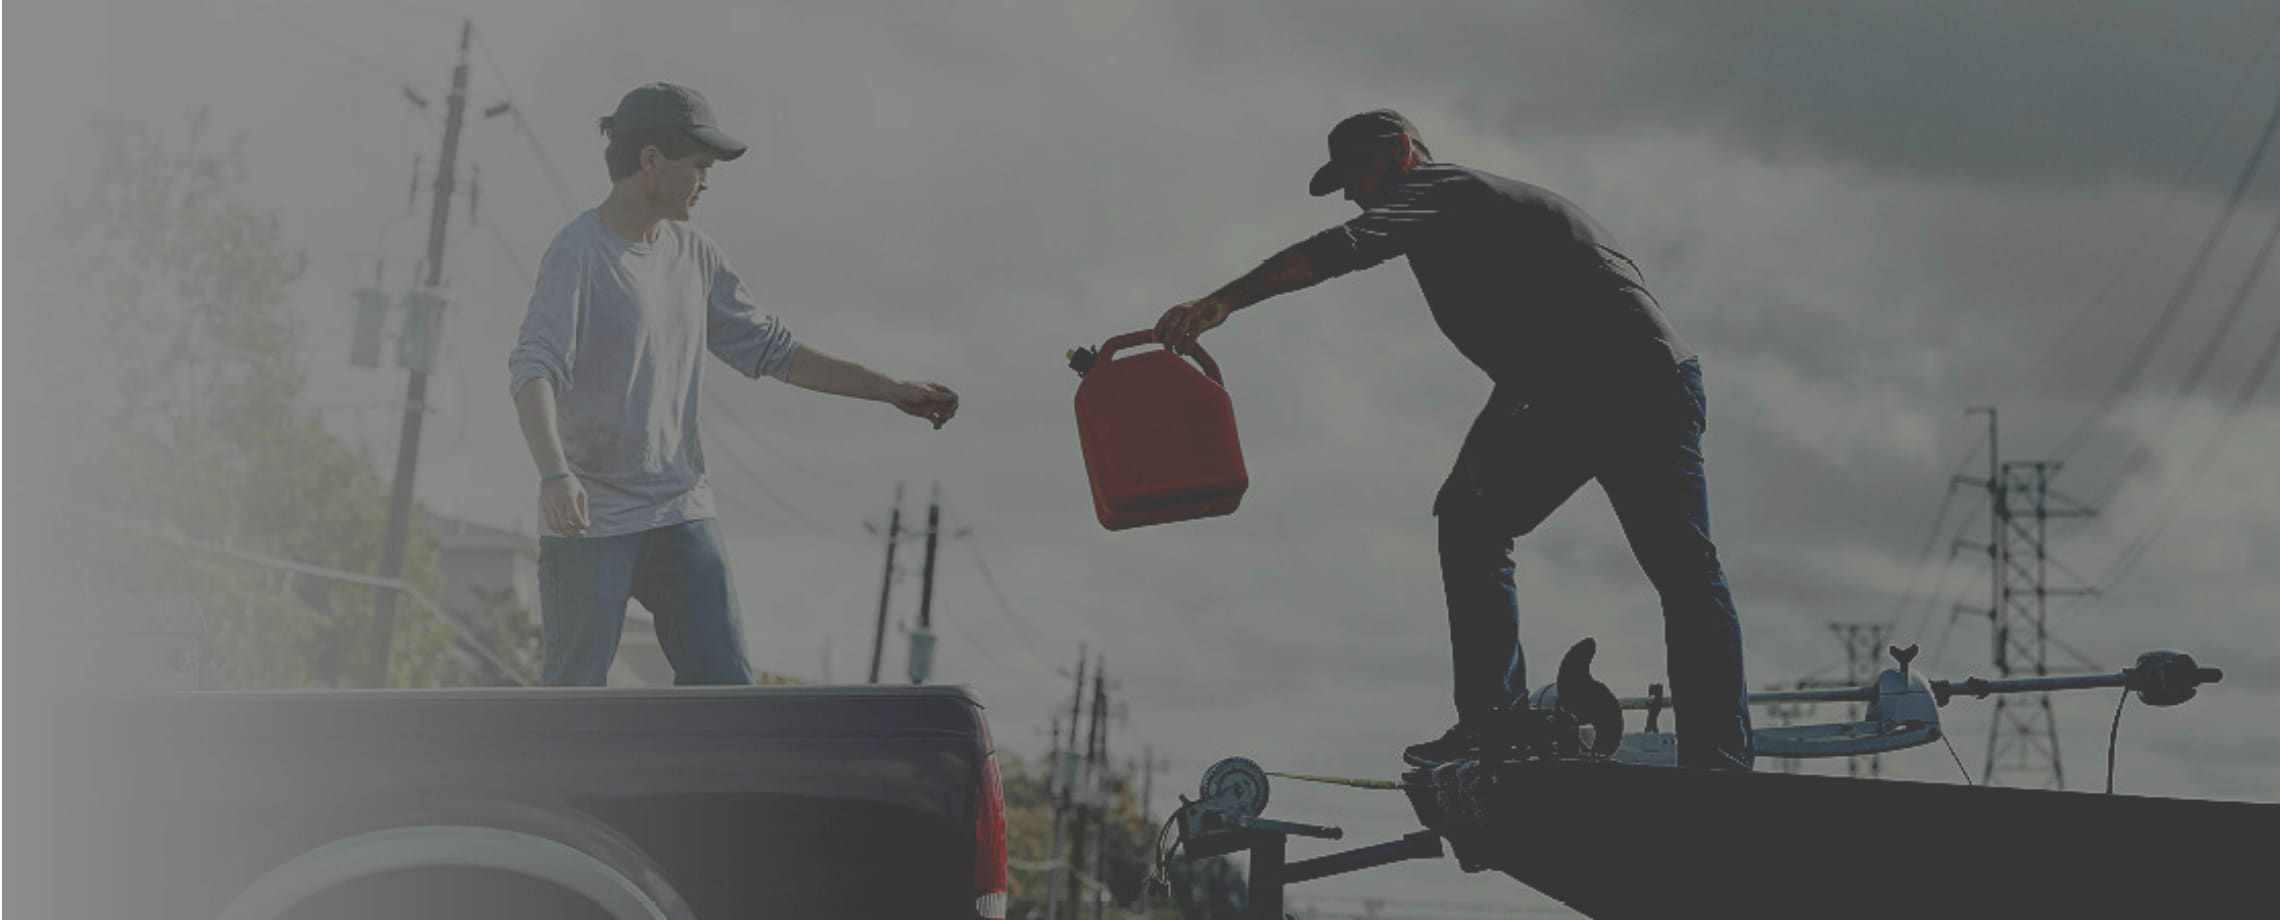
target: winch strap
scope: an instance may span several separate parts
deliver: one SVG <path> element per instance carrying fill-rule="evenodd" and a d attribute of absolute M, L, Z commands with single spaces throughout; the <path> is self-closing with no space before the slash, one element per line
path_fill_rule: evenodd
<path fill-rule="evenodd" d="M 1300 774 L 1263 771 L 1269 776 L 1301 781 L 1366 789 L 1401 790 L 1406 788 L 1403 784 L 1397 781 Z"/>

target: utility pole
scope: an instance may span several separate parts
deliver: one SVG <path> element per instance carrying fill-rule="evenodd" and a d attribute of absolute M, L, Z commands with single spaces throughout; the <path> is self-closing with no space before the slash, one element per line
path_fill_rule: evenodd
<path fill-rule="evenodd" d="M 1159 767 L 1169 769 L 1169 760 L 1160 760 L 1154 755 L 1152 745 L 1144 745 L 1140 769 L 1143 779 L 1143 786 L 1140 804 L 1140 811 L 1146 828 L 1156 828 L 1152 807 L 1153 774 Z M 1141 886 L 1140 909 L 1143 915 L 1152 915 L 1152 893 L 1149 885 Z"/>
<path fill-rule="evenodd" d="M 1076 831 L 1072 836 L 1072 868 L 1068 891 L 1073 916 L 1079 915 L 1078 896 L 1087 890 L 1078 868 L 1089 865 L 1088 856 L 1097 858 L 1098 847 L 1089 845 L 1098 834 L 1099 810 L 1096 801 L 1099 786 L 1098 757 L 1103 741 L 1101 734 L 1106 715 L 1104 693 L 1105 681 L 1101 672 L 1105 667 L 1105 654 L 1098 656 L 1094 672 L 1093 695 L 1086 741 L 1082 779 L 1078 782 L 1083 791 L 1083 798 L 1075 811 Z M 1095 908 L 1097 913 L 1099 899 L 1095 896 Z"/>
<path fill-rule="evenodd" d="M 1080 717 L 1087 659 L 1084 646 L 1080 644 L 1079 666 L 1075 675 L 1075 688 L 1070 709 L 1070 743 L 1065 749 L 1060 746 L 1058 724 L 1054 728 L 1056 757 L 1053 767 L 1059 791 L 1055 801 L 1053 845 L 1047 889 L 1048 895 L 1047 920 L 1058 920 L 1062 891 L 1062 874 L 1065 866 L 1060 845 L 1067 816 L 1073 804 L 1072 793 L 1076 778 L 1073 767 L 1078 721 Z"/>
<path fill-rule="evenodd" d="M 1048 852 L 1047 903 L 1047 917 L 1053 917 L 1057 909 L 1058 877 L 1062 828 L 1061 816 L 1063 800 L 1059 775 L 1059 767 L 1062 757 L 1060 716 L 1056 713 L 1050 720 L 1049 736 L 1050 742 L 1044 777 L 1047 800 L 1052 804 L 1054 815 Z"/>
<path fill-rule="evenodd" d="M 1969 411 L 1988 415 L 1989 475 L 1985 481 L 1959 478 L 1960 482 L 1985 488 L 1992 508 L 1990 540 L 1984 548 L 1991 567 L 1991 605 L 1985 610 L 1958 605 L 1961 612 L 1983 613 L 1990 618 L 1993 665 L 1999 678 L 2052 675 L 2048 659 L 2047 598 L 2093 593 L 2087 587 L 2050 587 L 2047 529 L 2049 519 L 2091 516 L 2095 511 L 2049 489 L 2049 481 L 2061 465 L 2051 461 L 2004 461 L 2000 457 L 1996 408 L 1976 406 Z M 1995 699 L 1982 783 L 1995 786 L 2002 777 L 2014 777 L 2040 787 L 2065 789 L 2063 769 L 2050 694 L 2017 699 L 2005 694 Z M 2051 507 L 2054 495 L 2068 507 Z"/>
<path fill-rule="evenodd" d="M 878 684 L 884 634 L 888 613 L 891 588 L 895 576 L 894 559 L 896 548 L 900 538 L 900 510 L 903 494 L 903 484 L 898 483 L 886 533 L 885 563 L 868 680 L 871 684 Z"/>
<path fill-rule="evenodd" d="M 1099 738 L 1092 755 L 1097 771 L 1092 787 L 1095 798 L 1092 810 L 1093 833 L 1092 844 L 1093 868 L 1091 877 L 1096 884 L 1105 886 L 1105 839 L 1109 801 L 1107 796 L 1113 771 L 1108 756 L 1107 724 L 1109 711 L 1105 673 L 1105 655 L 1095 670 L 1094 729 Z M 1101 888 L 1092 888 L 1093 920 L 1102 920 L 1109 893 Z"/>
<path fill-rule="evenodd" d="M 466 105 L 472 20 L 463 23 L 458 62 L 453 71 L 440 159 L 433 193 L 426 261 L 425 295 L 433 299 L 414 312 L 426 314 L 416 333 L 408 313 L 405 335 L 426 335 L 425 360 L 411 366 L 401 424 L 380 577 L 393 580 L 402 575 L 428 384 L 428 369 L 439 346 L 443 312 L 440 294 L 448 214 L 454 187 L 454 169 Z M 375 602 L 374 651 L 365 684 L 376 687 L 385 686 L 389 675 L 395 614 L 398 601 L 396 590 L 380 590 Z M 417 95 L 407 86 L 406 93 L 416 99 Z"/>
<path fill-rule="evenodd" d="M 1056 769 L 1061 755 L 1060 742 L 1060 716 L 1056 713 L 1050 718 L 1049 739 L 1049 749 L 1044 778 L 1045 792 L 1050 801 L 1057 796 L 1059 782 Z"/>
<path fill-rule="evenodd" d="M 931 602 L 934 591 L 934 579 L 941 510 L 939 481 L 932 484 L 927 525 L 918 626 L 911 632 L 908 659 L 908 669 L 912 684 L 925 684 L 931 675 L 935 638 L 931 628 Z"/>

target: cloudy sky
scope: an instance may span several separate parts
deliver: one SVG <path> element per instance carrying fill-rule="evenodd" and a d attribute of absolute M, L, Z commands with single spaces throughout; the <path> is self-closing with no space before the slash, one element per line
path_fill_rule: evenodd
<path fill-rule="evenodd" d="M 1437 734 L 1450 721 L 1445 623 L 1427 507 L 1489 383 L 1440 339 L 1405 268 L 1392 264 L 1254 308 L 1205 338 L 1232 391 L 1253 485 L 1233 517 L 1109 534 L 1092 519 L 1062 352 L 1151 322 L 1352 209 L 1303 192 L 1330 123 L 1364 107 L 1399 107 L 1444 158 L 1554 188 L 1598 217 L 1633 256 L 1706 367 L 1713 525 L 1740 603 L 1753 685 L 1843 670 L 1830 622 L 1888 623 L 1940 675 L 1990 674 L 1987 622 L 1948 613 L 1988 595 L 1984 562 L 1947 542 L 1986 536 L 1985 496 L 1947 482 L 1986 471 L 1984 404 L 2000 406 L 2003 460 L 2065 459 L 2057 487 L 2103 512 L 2055 531 L 2055 559 L 2108 591 L 2095 603 L 2054 603 L 2053 634 L 2104 668 L 2158 646 L 2191 651 L 2229 676 L 2186 708 L 2125 715 L 2117 787 L 2142 794 L 2280 800 L 2280 569 L 2280 382 L 2244 389 L 2280 329 L 2280 280 L 2242 287 L 2280 211 L 2280 163 L 2253 177 L 2161 338 L 2150 338 L 2216 227 L 2280 96 L 2280 7 L 2254 1 L 2017 3 L 1028 3 L 171 2 L 11 4 L 9 248 L 23 253 L 86 171 L 71 126 L 101 114 L 179 132 L 193 110 L 246 142 L 252 199 L 277 213 L 311 262 L 296 294 L 307 323 L 308 403 L 382 465 L 393 460 L 401 371 L 348 368 L 348 291 L 382 258 L 397 285 L 423 246 L 426 220 L 404 204 L 414 156 L 433 164 L 442 119 L 409 106 L 399 87 L 443 98 L 463 17 L 474 19 L 473 101 L 514 101 L 531 136 L 504 117 L 468 126 L 461 163 L 481 166 L 480 225 L 454 215 L 445 272 L 457 297 L 419 472 L 420 499 L 493 525 L 533 529 L 535 480 L 506 396 L 506 363 L 538 256 L 559 226 L 608 190 L 592 121 L 635 84 L 664 79 L 699 87 L 752 154 L 718 169 L 696 217 L 802 339 L 901 376 L 943 380 L 965 396 L 960 418 L 939 433 L 886 409 L 709 372 L 706 433 L 756 666 L 805 677 L 862 678 L 878 596 L 880 523 L 902 481 L 907 521 L 938 480 L 960 537 L 941 548 L 937 678 L 974 687 L 1004 748 L 1038 752 L 1080 647 L 1102 654 L 1128 715 L 1111 736 L 1116 755 L 1167 757 L 1159 802 L 1219 757 L 1242 753 L 1274 769 L 1390 778 L 1401 746 Z M 1624 694 L 1663 678 L 1659 609 L 1598 490 L 1588 488 L 1517 549 L 1526 643 L 1539 676 L 1574 639 L 1598 636 L 1601 675 Z M 1304 893 L 1546 905 L 1500 877 L 1465 876 L 1445 860 L 1310 883 Z M 1273 811 L 1376 841 L 1414 828 L 1398 796 L 1280 787 Z M 2097 788 L 2112 697 L 2095 692 L 2057 702 L 2069 786 Z M 1988 704 L 1963 701 L 1942 715 L 1974 775 L 1986 757 Z M 1888 775 L 1960 782 L 1946 751 L 1924 747 L 1884 758 Z M 10 436 L 25 436 L 18 400 L 41 381 L 9 371 Z M 917 546 L 894 607 L 915 617 Z M 19 298 L 38 266 L 10 259 L 9 295 Z"/>

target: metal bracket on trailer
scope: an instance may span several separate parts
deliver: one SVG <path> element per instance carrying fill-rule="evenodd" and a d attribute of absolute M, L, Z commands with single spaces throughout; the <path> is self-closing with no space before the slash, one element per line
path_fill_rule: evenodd
<path fill-rule="evenodd" d="M 1190 857 L 1201 858 L 1249 851 L 1248 903 L 1252 916 L 1278 920 L 1283 916 L 1284 886 L 1413 859 L 1437 858 L 1445 854 L 1438 833 L 1423 829 L 1393 841 L 1293 862 L 1287 861 L 1287 840 L 1294 835 L 1335 841 L 1344 837 L 1342 828 L 1261 818 L 1267 799 L 1267 773 L 1247 758 L 1235 757 L 1220 761 L 1206 771 L 1197 801 L 1184 801 L 1178 819 L 1180 843 Z"/>

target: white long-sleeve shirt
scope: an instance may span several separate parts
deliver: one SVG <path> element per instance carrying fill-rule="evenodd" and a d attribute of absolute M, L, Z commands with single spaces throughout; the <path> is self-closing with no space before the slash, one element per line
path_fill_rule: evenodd
<path fill-rule="evenodd" d="M 541 263 L 529 309 L 509 361 L 513 390 L 538 377 L 551 381 L 557 394 L 558 429 L 569 465 L 589 494 L 590 537 L 615 536 L 712 517 L 714 511 L 698 429 L 702 357 L 707 350 L 746 376 L 783 378 L 799 345 L 779 322 L 754 305 L 743 282 L 708 238 L 684 222 L 664 221 L 653 243 L 634 243 L 611 232 L 591 209 L 566 226 L 550 245 Z"/>

